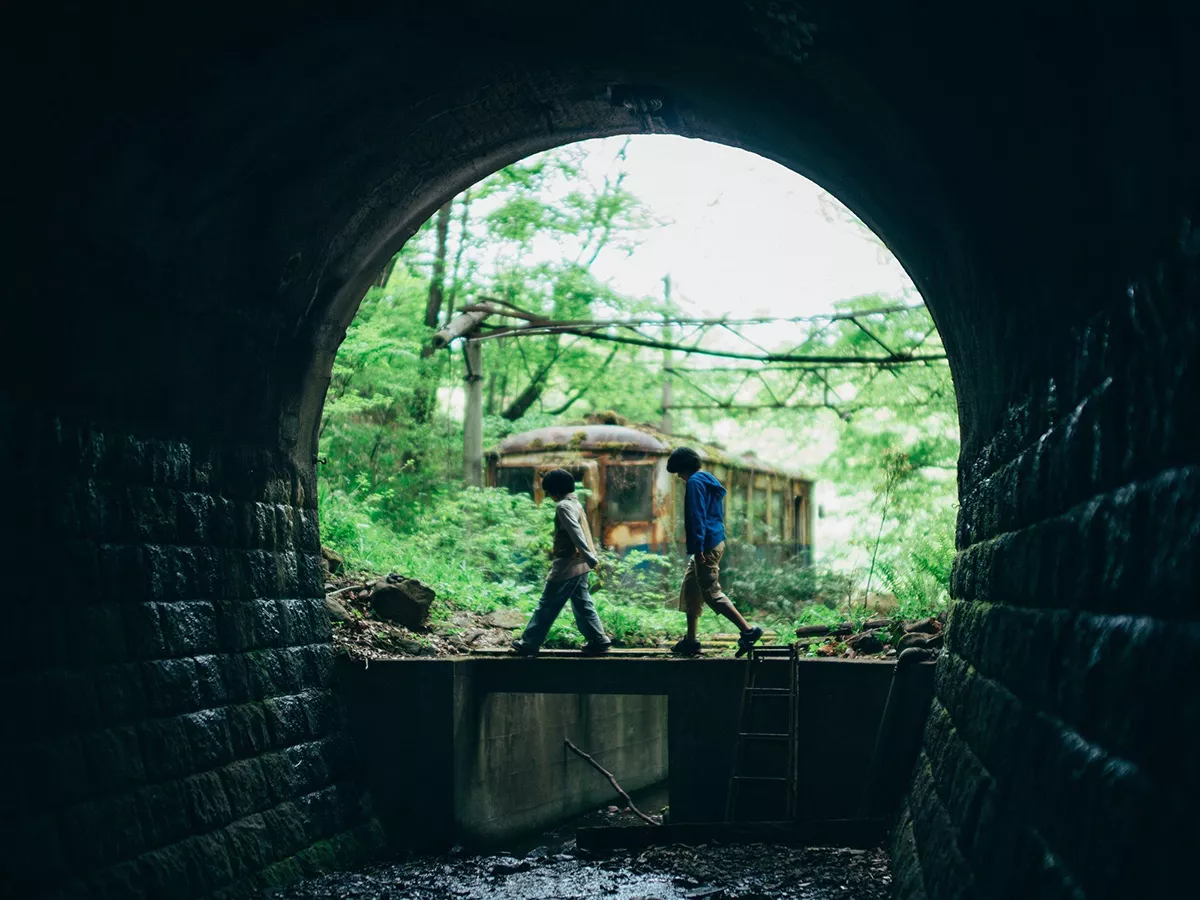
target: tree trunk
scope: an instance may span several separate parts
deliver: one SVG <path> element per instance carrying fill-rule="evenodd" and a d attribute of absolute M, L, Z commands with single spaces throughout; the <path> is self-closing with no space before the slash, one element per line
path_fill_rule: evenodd
<path fill-rule="evenodd" d="M 387 263 L 373 285 L 378 288 L 385 288 L 395 268 L 399 254 L 395 254 Z"/>
<path fill-rule="evenodd" d="M 552 354 L 548 361 L 537 370 L 526 387 L 500 415 L 507 420 L 514 421 L 522 417 L 540 398 L 544 390 L 547 378 L 561 351 L 557 334 L 552 337 Z"/>
<path fill-rule="evenodd" d="M 425 325 L 429 328 L 436 328 L 439 324 L 444 296 L 446 261 L 447 257 L 447 241 L 453 200 L 446 202 L 438 211 L 435 224 L 436 232 L 436 248 L 425 316 Z"/>
<path fill-rule="evenodd" d="M 468 238 L 469 212 L 471 201 L 471 192 L 469 188 L 462 196 L 462 206 L 460 218 L 460 230 L 459 239 L 450 280 L 450 291 L 447 305 L 446 322 L 453 316 L 460 285 L 459 281 L 461 265 Z"/>
<path fill-rule="evenodd" d="M 487 397 L 485 409 L 488 416 L 493 415 L 495 408 L 495 395 L 497 376 L 497 372 L 491 372 L 488 378 Z"/>

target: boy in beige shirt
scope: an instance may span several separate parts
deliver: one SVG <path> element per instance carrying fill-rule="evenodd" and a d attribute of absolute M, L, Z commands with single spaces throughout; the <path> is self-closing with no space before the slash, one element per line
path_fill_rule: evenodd
<path fill-rule="evenodd" d="M 573 476 L 564 469 L 554 469 L 542 478 L 544 492 L 556 502 L 552 565 L 540 601 L 520 639 L 513 642 L 512 650 L 523 657 L 536 655 L 550 628 L 569 598 L 577 627 L 587 642 L 582 652 L 586 655 L 599 655 L 607 652 L 611 645 L 596 612 L 588 587 L 588 574 L 598 563 L 585 511 L 574 495 L 575 485 Z"/>

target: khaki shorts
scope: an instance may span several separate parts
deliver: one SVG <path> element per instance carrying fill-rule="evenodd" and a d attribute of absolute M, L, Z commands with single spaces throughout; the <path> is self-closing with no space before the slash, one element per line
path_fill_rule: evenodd
<path fill-rule="evenodd" d="M 719 583 L 719 566 L 726 544 L 722 542 L 707 552 L 693 555 L 689 558 L 679 597 L 678 609 L 698 616 L 705 604 L 715 608 L 716 604 L 728 600 Z"/>

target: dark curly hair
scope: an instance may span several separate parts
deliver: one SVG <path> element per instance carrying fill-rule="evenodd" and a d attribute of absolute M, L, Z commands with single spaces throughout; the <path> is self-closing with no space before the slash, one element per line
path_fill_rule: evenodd
<path fill-rule="evenodd" d="M 571 473 L 561 468 L 550 471 L 543 476 L 542 481 L 543 490 L 548 494 L 555 495 L 565 495 L 575 492 L 575 481 Z"/>
<path fill-rule="evenodd" d="M 674 474 L 691 474 L 701 469 L 701 458 L 695 450 L 689 447 L 678 447 L 669 456 L 666 467 L 668 472 Z"/>

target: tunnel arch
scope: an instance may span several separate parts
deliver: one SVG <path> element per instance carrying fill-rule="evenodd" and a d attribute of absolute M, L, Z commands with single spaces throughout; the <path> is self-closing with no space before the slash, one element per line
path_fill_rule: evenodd
<path fill-rule="evenodd" d="M 355 786 L 329 694 L 331 655 L 322 605 L 310 437 L 332 353 L 370 272 L 446 195 L 503 163 L 566 140 L 639 130 L 645 121 L 609 98 L 609 86 L 648 86 L 666 131 L 739 145 L 792 167 L 829 188 L 890 244 L 930 304 L 953 362 L 963 434 L 955 617 L 926 739 L 894 845 L 901 897 L 1122 896 L 1182 881 L 1200 783 L 1172 762 L 1196 754 L 1196 699 L 1177 691 L 1196 677 L 1197 333 L 1200 184 L 1196 8 L 1172 3 L 974 11 L 946 4 L 741 2 L 713 12 L 676 0 L 563 9 L 540 1 L 510 11 L 467 0 L 433 9 L 369 8 L 353 16 L 277 3 L 222 10 L 36 12 L 4 59 L 24 140 L 8 142 L 13 243 L 9 244 L 11 378 L 0 387 L 0 460 L 14 485 L 13 521 L 27 523 L 32 573 L 59 572 L 58 603 L 33 603 L 22 615 L 38 640 L 18 641 L 4 661 L 4 688 L 20 702 L 7 723 L 8 778 L 0 872 L 27 895 L 235 895 L 346 859 L 377 838 Z M 44 583 L 22 572 L 17 587 L 40 598 Z M 292 772 L 279 790 L 262 787 L 269 772 Z M 53 312 L 53 351 L 41 340 Z"/>

